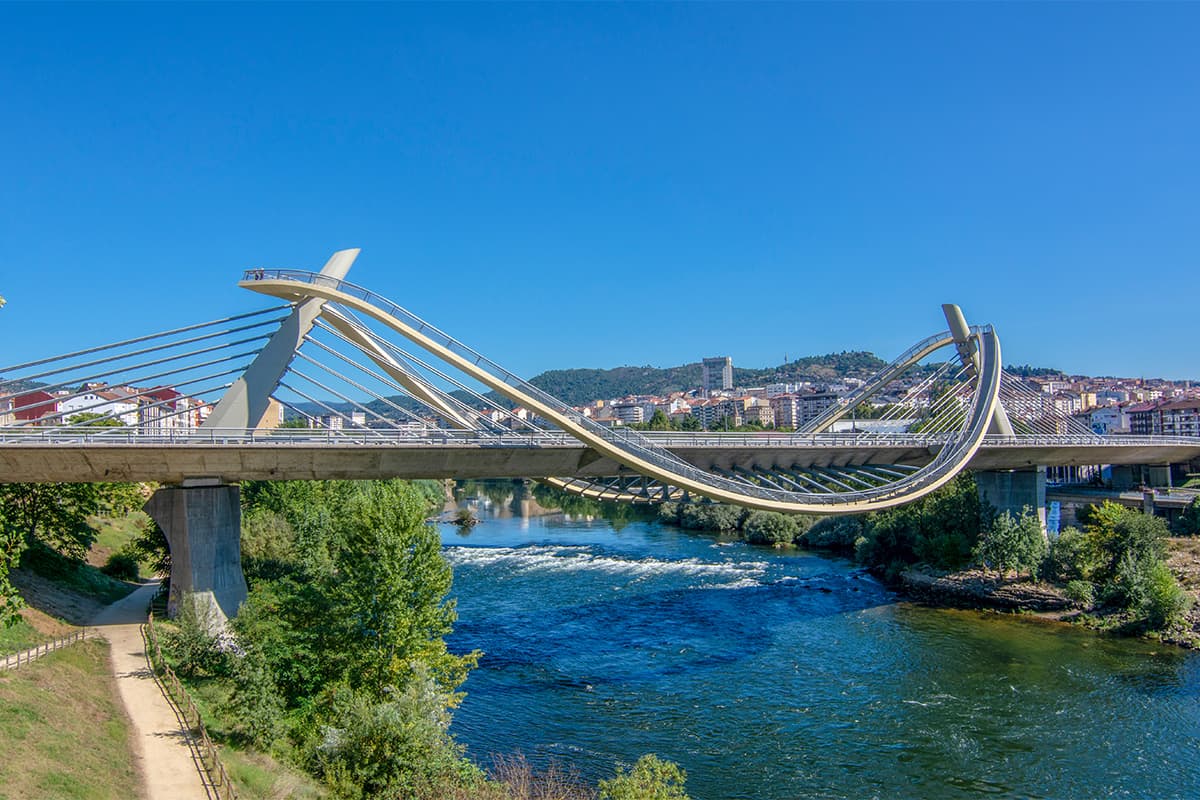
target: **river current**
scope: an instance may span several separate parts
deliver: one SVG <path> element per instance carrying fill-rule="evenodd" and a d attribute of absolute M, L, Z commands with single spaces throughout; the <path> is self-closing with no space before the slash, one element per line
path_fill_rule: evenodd
<path fill-rule="evenodd" d="M 689 794 L 696 800 L 835 798 L 1200 798 L 1200 656 L 1148 642 L 1106 638 L 1071 627 L 1006 615 L 930 609 L 906 604 L 850 562 L 801 551 L 776 551 L 639 521 L 615 528 L 605 521 L 554 516 L 489 518 L 465 535 L 452 525 L 441 525 L 445 555 L 453 566 L 459 619 L 449 645 L 456 651 L 478 649 L 485 653 L 463 688 L 467 693 L 451 728 L 477 762 L 486 765 L 492 753 L 521 752 L 537 765 L 555 760 L 572 765 L 591 781 L 611 775 L 614 766 L 653 752 L 686 768 Z"/>

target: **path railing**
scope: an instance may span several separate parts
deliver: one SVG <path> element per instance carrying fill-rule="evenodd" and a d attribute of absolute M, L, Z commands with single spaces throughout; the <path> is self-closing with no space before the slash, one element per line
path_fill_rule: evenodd
<path fill-rule="evenodd" d="M 238 795 L 209 735 L 199 710 L 173 670 L 163 657 L 154 624 L 154 614 L 150 611 L 145 629 L 150 648 L 151 661 L 155 674 L 160 677 L 169 699 L 177 707 L 194 738 L 203 764 L 218 800 L 237 800 Z"/>
<path fill-rule="evenodd" d="M 5 669 L 16 669 L 29 664 L 33 661 L 57 650 L 88 638 L 94 638 L 98 635 L 94 630 L 80 629 L 69 634 L 37 645 L 26 650 L 4 656 L 0 668 Z"/>

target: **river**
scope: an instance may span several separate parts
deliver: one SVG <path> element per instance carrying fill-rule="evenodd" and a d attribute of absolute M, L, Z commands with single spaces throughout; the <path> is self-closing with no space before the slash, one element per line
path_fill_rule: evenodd
<path fill-rule="evenodd" d="M 604 520 L 559 516 L 487 518 L 465 536 L 453 525 L 441 525 L 444 552 L 453 566 L 459 618 L 450 647 L 484 652 L 451 729 L 478 763 L 487 764 L 491 753 L 522 752 L 535 763 L 567 762 L 593 781 L 651 751 L 687 769 L 689 794 L 696 800 L 832 798 L 960 798 L 986 795 L 1019 798 L 1200 798 L 1200 655 L 1152 643 L 1105 638 L 1083 630 L 1021 617 L 923 608 L 906 603 L 847 561 L 801 551 L 776 551 L 639 521 L 615 528 Z"/>

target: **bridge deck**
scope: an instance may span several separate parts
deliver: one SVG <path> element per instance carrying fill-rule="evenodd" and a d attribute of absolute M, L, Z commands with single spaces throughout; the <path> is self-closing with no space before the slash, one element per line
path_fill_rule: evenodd
<path fill-rule="evenodd" d="M 105 432 L 36 433 L 26 429 L 16 436 L 0 432 L 0 482 L 151 481 L 170 484 L 196 477 L 215 477 L 226 481 L 304 479 L 594 477 L 628 474 L 628 469 L 564 435 L 552 434 L 542 437 L 381 437 L 366 433 L 247 434 L 162 437 Z M 917 466 L 928 462 L 941 446 L 938 441 L 916 436 L 877 437 L 714 434 L 689 435 L 669 434 L 657 438 L 680 457 L 702 469 L 761 469 L 898 464 Z M 1156 437 L 1117 437 L 1089 440 L 1078 437 L 988 438 L 968 465 L 975 470 L 1018 469 L 1037 465 L 1160 464 L 1200 461 L 1200 440 Z"/>

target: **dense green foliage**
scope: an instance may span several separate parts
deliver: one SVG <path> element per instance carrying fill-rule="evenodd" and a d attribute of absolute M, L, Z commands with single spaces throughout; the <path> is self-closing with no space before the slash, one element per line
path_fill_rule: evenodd
<path fill-rule="evenodd" d="M 19 565 L 29 566 L 37 570 L 73 578 L 97 533 L 88 520 L 93 515 L 120 515 L 140 506 L 145 500 L 138 484 L 104 483 L 19 483 L 0 485 L 0 623 L 13 625 L 24 602 L 9 580 L 9 571 Z"/>
<path fill-rule="evenodd" d="M 1027 505 L 1019 517 L 1015 517 L 1007 511 L 995 518 L 990 527 L 983 531 L 974 552 L 976 560 L 986 568 L 993 568 L 1002 573 L 1012 572 L 1029 574 L 1036 579 L 1048 552 L 1048 544 L 1039 519 Z"/>
<path fill-rule="evenodd" d="M 684 788 L 687 773 L 675 764 L 660 759 L 651 753 L 640 758 L 632 768 L 627 771 L 619 767 L 614 778 L 601 781 L 599 785 L 601 800 L 689 800 Z"/>
<path fill-rule="evenodd" d="M 1080 514 L 1084 529 L 1067 528 L 1051 543 L 1045 563 L 1045 573 L 1052 579 L 1066 582 L 1069 596 L 1086 607 L 1098 601 L 1106 607 L 1126 612 L 1132 624 L 1152 630 L 1163 630 L 1180 623 L 1191 606 L 1191 598 L 1172 575 L 1165 562 L 1168 528 L 1164 520 L 1106 501 Z"/>
<path fill-rule="evenodd" d="M 449 711 L 462 697 L 456 692 L 478 655 L 449 653 L 444 640 L 455 618 L 454 602 L 447 599 L 452 576 L 435 530 L 425 522 L 434 492 L 403 481 L 247 483 L 243 487 L 243 564 L 251 591 L 232 625 L 233 647 L 225 646 L 210 634 L 199 604 L 182 603 L 176 632 L 164 639 L 181 675 L 220 677 L 231 684 L 228 703 L 238 737 L 262 749 L 286 753 L 327 782 L 339 796 L 353 798 L 440 798 L 480 776 L 448 734 Z"/>
<path fill-rule="evenodd" d="M 906 566 L 917 563 L 925 563 L 940 569 L 959 569 L 970 561 L 981 531 L 990 523 L 990 514 L 981 506 L 974 479 L 968 474 L 961 474 L 944 486 L 921 499 L 899 507 L 869 514 L 863 520 L 863 530 L 855 545 L 855 558 L 865 565 L 886 571 L 890 577 L 895 577 Z"/>

